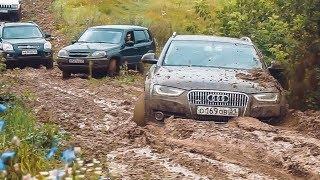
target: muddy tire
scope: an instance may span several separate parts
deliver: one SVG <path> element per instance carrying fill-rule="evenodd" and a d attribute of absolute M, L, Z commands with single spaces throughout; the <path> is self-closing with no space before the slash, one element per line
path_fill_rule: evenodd
<path fill-rule="evenodd" d="M 19 22 L 21 19 L 21 10 L 20 10 L 16 13 L 12 14 L 12 16 L 11 20 L 14 22 Z"/>
<path fill-rule="evenodd" d="M 5 65 L 6 65 L 6 69 L 14 69 L 15 68 L 15 64 L 8 62 L 6 62 Z"/>
<path fill-rule="evenodd" d="M 45 65 L 46 69 L 53 69 L 54 65 L 52 60 L 48 60 Z"/>
<path fill-rule="evenodd" d="M 117 60 L 115 59 L 111 59 L 108 66 L 108 70 L 107 72 L 109 76 L 113 77 L 118 75 L 120 71 L 120 68 Z"/>
<path fill-rule="evenodd" d="M 63 79 L 67 79 L 71 77 L 71 73 L 66 71 L 62 71 L 62 77 Z"/>
<path fill-rule="evenodd" d="M 135 106 L 134 111 L 133 121 L 139 126 L 144 126 L 147 124 L 146 117 L 145 119 L 146 114 L 145 110 L 146 108 L 144 95 L 141 95 L 138 100 Z"/>
<path fill-rule="evenodd" d="M 140 74 L 144 74 L 144 68 L 145 70 L 144 65 L 142 62 L 141 63 L 140 61 L 137 65 L 137 69 Z"/>

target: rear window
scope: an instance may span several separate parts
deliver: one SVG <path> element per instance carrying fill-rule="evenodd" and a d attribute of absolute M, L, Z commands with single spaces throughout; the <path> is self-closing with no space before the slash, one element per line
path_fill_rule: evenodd
<path fill-rule="evenodd" d="M 43 35 L 40 30 L 37 26 L 9 26 L 3 28 L 3 38 L 6 39 L 21 39 L 38 38 L 42 38 L 43 36 Z"/>
<path fill-rule="evenodd" d="M 163 64 L 169 66 L 185 66 L 208 67 L 228 68 L 237 69 L 250 69 L 263 68 L 263 67 L 256 50 L 252 45 L 239 44 L 235 43 L 216 42 L 210 41 L 173 41 L 168 49 L 166 56 Z"/>

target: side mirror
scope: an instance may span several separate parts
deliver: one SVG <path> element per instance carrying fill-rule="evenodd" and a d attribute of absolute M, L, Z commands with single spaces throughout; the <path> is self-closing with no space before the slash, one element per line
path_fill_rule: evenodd
<path fill-rule="evenodd" d="M 133 41 L 129 41 L 124 44 L 129 47 L 130 47 L 134 46 L 134 42 Z"/>
<path fill-rule="evenodd" d="M 45 33 L 44 36 L 46 38 L 51 38 L 53 36 L 51 34 L 47 33 Z"/>
<path fill-rule="evenodd" d="M 71 44 L 75 44 L 77 41 L 78 40 L 73 40 L 72 39 Z"/>
<path fill-rule="evenodd" d="M 271 65 L 268 68 L 269 73 L 280 83 L 283 88 L 287 90 L 288 88 L 288 81 L 284 66 L 280 64 L 275 62 L 274 60 L 272 63 L 271 61 Z"/>
<path fill-rule="evenodd" d="M 156 58 L 155 53 L 148 53 L 144 55 L 143 56 L 141 60 L 143 63 L 150 64 L 157 64 L 158 60 Z"/>

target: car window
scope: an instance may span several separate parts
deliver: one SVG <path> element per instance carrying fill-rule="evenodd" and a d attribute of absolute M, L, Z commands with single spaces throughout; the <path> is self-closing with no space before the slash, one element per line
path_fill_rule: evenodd
<path fill-rule="evenodd" d="M 152 41 L 152 38 L 149 31 L 145 30 L 146 37 L 148 41 Z"/>
<path fill-rule="evenodd" d="M 43 36 L 43 35 L 40 30 L 37 26 L 11 26 L 7 27 L 4 27 L 3 30 L 3 38 L 6 39 L 20 39 L 37 38 L 42 38 Z"/>
<path fill-rule="evenodd" d="M 164 61 L 164 65 L 171 66 L 187 66 L 210 67 L 228 68 L 241 69 L 248 69 L 263 68 L 262 64 L 257 53 L 255 49 L 252 45 L 239 44 L 233 43 L 218 42 L 206 41 L 173 41 L 168 49 L 167 54 Z"/>
<path fill-rule="evenodd" d="M 78 42 L 95 43 L 104 43 L 119 44 L 121 41 L 123 34 L 123 30 L 109 29 L 102 28 L 99 28 L 95 29 L 89 29 L 79 38 Z"/>
<path fill-rule="evenodd" d="M 144 31 L 142 30 L 140 31 L 134 31 L 134 35 L 135 41 L 136 44 L 145 42 L 149 42 L 148 41 L 147 37 Z"/>

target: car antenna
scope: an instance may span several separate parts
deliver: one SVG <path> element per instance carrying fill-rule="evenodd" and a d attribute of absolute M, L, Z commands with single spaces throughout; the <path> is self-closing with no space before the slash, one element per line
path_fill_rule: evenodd
<path fill-rule="evenodd" d="M 173 37 L 174 39 L 177 35 L 177 32 L 173 32 L 172 38 Z"/>

